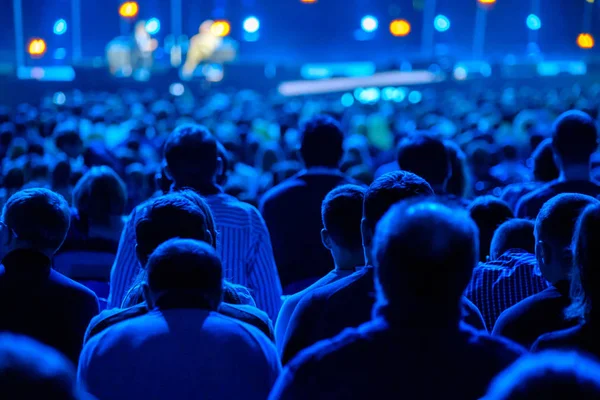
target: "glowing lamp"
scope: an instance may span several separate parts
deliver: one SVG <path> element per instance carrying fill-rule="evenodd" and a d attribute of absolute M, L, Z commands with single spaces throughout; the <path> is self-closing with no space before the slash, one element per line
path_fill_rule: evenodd
<path fill-rule="evenodd" d="M 139 11 L 139 7 L 137 2 L 133 1 L 129 1 L 122 4 L 119 9 L 119 13 L 121 17 L 126 18 L 133 18 L 137 16 Z"/>
<path fill-rule="evenodd" d="M 577 41 L 577 43 L 580 48 L 585 49 L 590 49 L 594 47 L 595 43 L 595 41 L 592 35 L 588 33 L 582 33 L 578 36 Z"/>
<path fill-rule="evenodd" d="M 411 26 L 409 22 L 405 20 L 401 19 L 397 20 L 395 20 L 391 22 L 390 27 L 390 31 L 393 36 L 399 37 L 403 37 L 408 35 L 411 31 Z"/>
<path fill-rule="evenodd" d="M 483 5 L 490 5 L 495 4 L 497 0 L 478 0 L 479 3 Z"/>
<path fill-rule="evenodd" d="M 28 47 L 28 53 L 34 58 L 41 58 L 45 53 L 47 49 L 47 47 L 46 43 L 43 39 L 39 38 L 34 38 L 30 40 Z"/>
<path fill-rule="evenodd" d="M 231 27 L 229 22 L 224 20 L 217 20 L 212 24 L 210 29 L 212 34 L 219 37 L 225 37 L 229 35 L 231 30 Z"/>
<path fill-rule="evenodd" d="M 302 3 L 309 4 L 317 3 L 317 0 L 301 0 Z"/>

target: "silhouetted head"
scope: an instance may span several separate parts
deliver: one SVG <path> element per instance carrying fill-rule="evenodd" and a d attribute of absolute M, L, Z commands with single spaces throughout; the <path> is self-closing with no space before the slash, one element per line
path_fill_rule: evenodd
<path fill-rule="evenodd" d="M 221 301 L 223 290 L 222 264 L 214 248 L 205 242 L 189 239 L 174 238 L 162 243 L 149 257 L 147 265 L 147 286 L 145 286 L 145 297 L 150 307 L 160 303 L 168 297 L 176 297 L 182 306 L 197 306 L 213 310 L 217 309 Z"/>
<path fill-rule="evenodd" d="M 557 399 L 584 400 L 600 398 L 600 364 L 593 360 L 573 352 L 566 352 L 548 351 L 524 356 L 495 378 L 492 383 L 486 396 L 481 400 L 517 400 L 540 399 Z"/>
<path fill-rule="evenodd" d="M 447 182 L 450 177 L 452 172 L 450 158 L 446 147 L 442 141 L 431 137 L 427 135 L 414 135 L 402 140 L 398 146 L 397 157 L 398 164 L 402 170 L 414 173 L 424 179 L 440 194 L 445 191 Z"/>
<path fill-rule="evenodd" d="M 164 160 L 166 164 L 165 171 L 169 179 L 173 181 L 177 187 L 190 187 L 195 188 L 214 183 L 216 177 L 220 172 L 222 168 L 222 161 L 219 155 L 217 142 L 211 133 L 205 127 L 198 125 L 182 125 L 174 130 L 167 138 L 164 147 Z"/>
<path fill-rule="evenodd" d="M 365 192 L 363 210 L 363 220 L 361 226 L 363 245 L 365 249 L 365 258 L 368 264 L 370 257 L 372 240 L 376 225 L 389 209 L 393 205 L 400 201 L 421 196 L 430 196 L 434 194 L 433 190 L 429 184 L 423 179 L 412 173 L 404 171 L 395 171 L 383 175 L 373 182 Z"/>
<path fill-rule="evenodd" d="M 448 152 L 451 168 L 451 175 L 446 184 L 446 193 L 459 197 L 464 197 L 469 195 L 467 194 L 471 191 L 470 184 L 470 174 L 466 155 L 456 143 L 451 141 L 445 141 L 444 143 Z"/>
<path fill-rule="evenodd" d="M 36 188 L 23 190 L 10 197 L 4 206 L 2 214 L 2 221 L 4 225 L 2 229 L 2 250 L 3 256 L 14 249 L 29 249 L 39 251 L 50 257 L 60 248 L 65 239 L 70 226 L 70 211 L 67 203 L 62 196 L 47 189 Z"/>
<path fill-rule="evenodd" d="M 598 200 L 586 195 L 568 193 L 559 195 L 546 202 L 538 214 L 535 225 L 536 255 L 541 271 L 546 279 L 553 284 L 561 280 L 566 280 L 570 277 L 573 262 L 571 245 L 577 221 L 584 209 L 591 204 L 599 204 Z"/>
<path fill-rule="evenodd" d="M 339 168 L 338 167 L 343 155 L 343 148 L 344 134 L 338 122 L 334 119 L 328 116 L 321 115 L 313 118 L 304 124 L 301 129 L 301 144 L 300 153 L 307 168 L 314 167 Z"/>
<path fill-rule="evenodd" d="M 493 236 L 490 249 L 490 256 L 491 260 L 495 260 L 509 250 L 514 249 L 524 250 L 531 254 L 535 254 L 534 222 L 524 219 L 512 219 L 501 224 L 496 230 Z"/>
<path fill-rule="evenodd" d="M 533 153 L 532 157 L 534 164 L 533 169 L 533 173 L 536 181 L 541 182 L 549 182 L 558 178 L 560 173 L 556 165 L 552 148 L 552 139 L 549 138 L 542 141 Z"/>
<path fill-rule="evenodd" d="M 127 188 L 122 180 L 110 167 L 102 166 L 92 167 L 78 182 L 73 191 L 73 204 L 80 214 L 85 217 L 91 222 L 101 224 L 108 224 L 114 216 L 119 218 L 125 214 L 125 210 L 127 203 Z"/>
<path fill-rule="evenodd" d="M 322 215 L 323 229 L 321 233 L 323 245 L 331 252 L 337 267 L 342 268 L 352 268 L 364 265 L 364 255 L 362 245 L 361 224 L 365 189 L 355 185 L 345 185 L 334 189 L 326 196 L 322 204 Z"/>
<path fill-rule="evenodd" d="M 406 308 L 414 308 L 415 315 L 425 316 L 427 320 L 453 321 L 458 325 L 461 298 L 478 260 L 478 236 L 477 227 L 465 211 L 442 204 L 433 199 L 408 200 L 393 206 L 378 223 L 374 240 L 372 253 L 376 272 L 378 304 L 386 304 L 389 312 L 407 313 Z"/>
<path fill-rule="evenodd" d="M 588 166 L 591 154 L 597 149 L 597 128 L 594 120 L 587 114 L 581 111 L 572 110 L 564 113 L 558 117 L 554 124 L 552 140 L 553 149 L 559 168 L 564 169 L 565 167 L 583 165 Z"/>
<path fill-rule="evenodd" d="M 490 246 L 496 229 L 503 223 L 513 218 L 514 216 L 513 212 L 507 203 L 493 196 L 482 196 L 475 199 L 469 206 L 469 213 L 471 217 L 477 225 L 479 230 L 480 256 L 480 261 L 486 261 L 488 255 L 490 255 Z"/>

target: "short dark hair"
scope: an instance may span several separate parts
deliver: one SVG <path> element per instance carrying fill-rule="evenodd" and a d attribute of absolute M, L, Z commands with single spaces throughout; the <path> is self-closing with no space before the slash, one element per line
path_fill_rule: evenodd
<path fill-rule="evenodd" d="M 447 148 L 442 141 L 425 134 L 416 134 L 402 140 L 398 146 L 397 155 L 398 164 L 402 170 L 414 173 L 421 177 L 432 185 L 440 185 L 445 183 L 449 178 L 451 174 L 451 168 L 450 159 Z"/>
<path fill-rule="evenodd" d="M 110 167 L 104 166 L 97 166 L 91 168 L 78 182 L 73 191 L 73 204 L 80 214 L 94 221 L 103 222 L 108 222 L 109 218 L 113 216 L 120 216 L 124 214 L 127 203 L 127 190 L 125 184 L 122 180 Z"/>
<path fill-rule="evenodd" d="M 393 303 L 396 296 L 401 303 L 403 295 L 408 293 L 421 299 L 425 306 L 444 304 L 453 304 L 458 311 L 458 304 L 471 276 L 478 259 L 478 240 L 477 227 L 464 210 L 448 206 L 433 199 L 414 199 L 401 202 L 390 209 L 377 225 L 373 249 L 373 254 L 378 282 L 388 303 Z M 396 307 L 404 306 L 396 302 Z"/>
<path fill-rule="evenodd" d="M 467 192 L 470 192 L 470 181 L 468 165 L 466 154 L 464 152 L 454 141 L 445 141 L 444 143 L 447 149 L 451 167 L 451 176 L 447 182 L 446 191 L 449 194 L 461 197 L 467 196 Z"/>
<path fill-rule="evenodd" d="M 159 245 L 172 238 L 186 238 L 207 241 L 208 219 L 204 212 L 191 200 L 177 193 L 173 193 L 156 198 L 143 207 L 141 214 L 136 223 L 136 232 L 137 252 L 143 265 L 149 256 Z"/>
<path fill-rule="evenodd" d="M 205 183 L 213 179 L 217 172 L 219 155 L 217 141 L 206 127 L 193 124 L 178 126 L 167 138 L 164 145 L 164 159 L 171 175 L 176 185 L 182 186 L 201 183 Z"/>
<path fill-rule="evenodd" d="M 535 253 L 534 223 L 532 221 L 524 219 L 512 219 L 501 224 L 494 233 L 490 248 L 490 256 L 492 259 L 496 259 L 509 250 L 514 249 L 519 249 L 524 250 L 531 254 Z"/>
<path fill-rule="evenodd" d="M 62 196 L 49 190 L 41 188 L 34 188 L 20 191 L 11 196 L 3 207 L 2 219 L 17 235 L 20 240 L 28 242 L 35 249 L 57 251 L 64 241 L 70 226 L 70 212 L 68 204 Z"/>
<path fill-rule="evenodd" d="M 360 249 L 362 245 L 361 229 L 362 211 L 364 199 L 365 189 L 356 185 L 345 185 L 334 189 L 327 194 L 322 204 L 322 219 L 323 225 L 337 244 L 348 249 Z"/>
<path fill-rule="evenodd" d="M 151 291 L 158 293 L 173 290 L 200 290 L 212 300 L 215 306 L 221 300 L 223 288 L 222 267 L 221 261 L 214 248 L 204 242 L 191 239 L 183 239 L 175 238 L 162 243 L 150 256 L 147 264 L 148 278 L 148 285 Z"/>
<path fill-rule="evenodd" d="M 558 178 L 560 173 L 556 165 L 552 148 L 552 139 L 548 138 L 541 142 L 533 153 L 532 155 L 533 163 L 533 173 L 536 181 L 543 182 L 549 182 Z"/>
<path fill-rule="evenodd" d="M 27 337 L 8 333 L 0 333 L 0 392 L 9 397 L 15 396 L 32 399 L 41 398 L 69 400 L 83 399 L 78 392 L 76 378 L 76 373 L 72 365 L 66 357 L 54 349 Z"/>
<path fill-rule="evenodd" d="M 513 218 L 514 214 L 509 205 L 504 201 L 493 196 L 482 196 L 475 199 L 469 206 L 469 213 L 471 217 L 477 225 L 479 230 L 480 260 L 485 261 L 490 252 L 490 246 L 496 229 L 503 223 Z"/>
<path fill-rule="evenodd" d="M 383 175 L 374 181 L 365 192 L 363 212 L 363 216 L 366 220 L 367 226 L 373 229 L 390 207 L 399 201 L 419 196 L 430 196 L 434 194 L 433 190 L 429 184 L 422 178 L 412 173 L 404 171 L 395 171 Z"/>
<path fill-rule="evenodd" d="M 301 129 L 301 145 L 300 152 L 304 162 L 307 167 L 311 167 L 320 166 L 324 167 L 337 168 L 343 156 L 343 148 L 344 134 L 339 123 L 330 116 L 322 115 L 318 115 L 304 123 Z"/>
<path fill-rule="evenodd" d="M 581 111 L 575 110 L 571 110 L 560 115 L 556 120 L 553 126 L 553 134 L 552 139 L 553 149 L 555 153 L 564 163 L 573 164 L 587 164 L 592 153 L 594 153 L 598 145 L 597 128 L 594 120 L 587 114 Z"/>
<path fill-rule="evenodd" d="M 574 352 L 545 351 L 541 353 L 526 355 L 518 360 L 493 380 L 486 396 L 481 400 L 516 400 L 539 399 L 570 399 L 575 400 L 594 399 L 600 397 L 600 364 L 589 358 Z"/>

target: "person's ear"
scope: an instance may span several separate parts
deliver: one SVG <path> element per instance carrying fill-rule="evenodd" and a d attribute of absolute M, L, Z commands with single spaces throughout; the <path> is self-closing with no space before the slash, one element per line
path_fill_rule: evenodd
<path fill-rule="evenodd" d="M 144 299 L 146 302 L 148 310 L 150 310 L 154 308 L 155 304 L 155 302 L 150 290 L 150 289 L 147 283 L 143 283 L 142 286 L 142 291 Z"/>
<path fill-rule="evenodd" d="M 137 257 L 142 269 L 145 269 L 146 267 L 147 259 L 146 254 L 143 253 L 138 245 L 136 244 L 135 248 Z"/>
<path fill-rule="evenodd" d="M 331 237 L 327 229 L 322 229 L 321 232 L 321 237 L 324 247 L 331 251 L 332 248 L 332 242 Z"/>
<path fill-rule="evenodd" d="M 213 247 L 217 247 L 215 245 L 215 239 L 210 231 L 210 230 L 206 229 L 205 234 L 206 242 Z"/>
<path fill-rule="evenodd" d="M 361 221 L 361 232 L 363 244 L 363 247 L 367 248 L 370 247 L 373 239 L 373 231 L 370 227 L 368 223 L 367 219 L 363 218 Z"/>
<path fill-rule="evenodd" d="M 544 241 L 540 240 L 536 244 L 535 251 L 537 260 L 539 265 L 547 265 L 551 263 L 552 251 L 550 247 Z"/>

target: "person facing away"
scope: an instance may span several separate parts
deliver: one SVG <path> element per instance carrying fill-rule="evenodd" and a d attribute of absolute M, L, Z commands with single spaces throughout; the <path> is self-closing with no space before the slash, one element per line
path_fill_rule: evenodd
<path fill-rule="evenodd" d="M 535 219 L 539 211 L 546 201 L 561 193 L 578 193 L 596 197 L 600 194 L 600 186 L 591 180 L 590 176 L 591 172 L 590 161 L 591 155 L 596 151 L 598 144 L 598 137 L 596 123 L 588 114 L 580 111 L 568 111 L 559 116 L 553 125 L 552 144 L 555 162 L 560 172 L 559 178 L 522 197 L 517 204 L 516 213 L 518 217 Z"/>
<path fill-rule="evenodd" d="M 597 361 L 573 352 L 546 351 L 541 353 L 528 355 L 521 358 L 494 379 L 486 395 L 482 400 L 514 400 L 549 399 L 590 400 L 600 398 L 600 365 Z"/>
<path fill-rule="evenodd" d="M 70 222 L 70 213 L 66 201 L 59 195 L 46 189 L 28 189 L 15 193 L 4 206 L 0 226 L 0 254 L 2 261 L 0 268 L 0 330 L 28 336 L 59 350 L 76 365 L 82 347 L 84 334 L 89 322 L 99 311 L 98 299 L 93 292 L 52 269 L 52 258 L 66 237 Z"/>
<path fill-rule="evenodd" d="M 20 399 L 82 400 L 91 398 L 77 385 L 75 368 L 70 361 L 54 349 L 25 336 L 3 333 L 0 336 L 0 393 L 3 398 Z"/>
<path fill-rule="evenodd" d="M 570 349 L 589 354 L 597 358 L 600 358 L 600 344 L 597 339 L 599 330 L 600 318 L 600 306 L 597 299 L 600 292 L 600 275 L 597 268 L 600 257 L 600 249 L 598 245 L 600 238 L 600 204 L 595 203 L 586 208 L 579 219 L 573 240 L 573 270 L 570 293 L 571 297 L 571 304 L 565 311 L 565 317 L 580 320 L 580 325 L 564 330 L 541 335 L 532 347 L 532 351 L 538 351 L 548 349 Z"/>
<path fill-rule="evenodd" d="M 363 323 L 369 321 L 375 300 L 374 289 L 374 273 L 370 259 L 372 240 L 376 224 L 391 207 L 399 201 L 420 196 L 433 196 L 433 191 L 427 182 L 413 173 L 402 171 L 396 171 L 382 176 L 372 183 L 365 193 L 363 207 L 363 219 L 361 223 L 361 229 L 366 267 L 347 277 L 310 292 L 303 296 L 291 317 L 283 344 L 282 361 L 286 365 L 297 353 L 321 340 L 333 337 L 346 328 L 358 326 Z M 464 319 L 479 329 L 485 329 L 481 315 L 471 302 L 463 301 Z"/>
<path fill-rule="evenodd" d="M 141 209 L 136 227 L 136 253 L 140 267 L 140 271 L 126 295 L 122 309 L 112 309 L 104 311 L 90 322 L 85 338 L 85 342 L 95 335 L 120 322 L 149 313 L 149 309 L 143 296 L 143 285 L 148 279 L 146 265 L 150 256 L 161 243 L 173 238 L 187 238 L 202 241 L 208 243 L 216 249 L 217 245 L 217 233 L 213 217 L 209 207 L 201 196 L 190 190 L 183 190 L 176 193 L 171 193 L 152 200 Z M 244 293 L 234 285 L 226 282 L 224 290 L 224 300 L 217 309 L 221 313 L 246 322 L 257 327 L 269 337 L 273 336 L 272 325 L 267 315 L 255 307 L 255 303 L 249 294 Z M 241 300 L 234 297 L 247 297 Z"/>
<path fill-rule="evenodd" d="M 490 246 L 496 229 L 503 223 L 513 218 L 513 213 L 509 206 L 503 201 L 493 196 L 480 196 L 471 202 L 468 208 L 470 216 L 478 226 L 479 233 L 480 253 L 480 262 L 486 262 L 490 254 Z"/>
<path fill-rule="evenodd" d="M 78 379 L 81 384 L 86 384 L 90 392 L 98 398 L 114 400 L 135 398 L 152 399 L 176 398 L 231 399 L 243 397 L 249 399 L 265 399 L 280 371 L 280 365 L 274 345 L 256 328 L 218 313 L 217 309 L 222 300 L 222 266 L 218 255 L 210 244 L 190 239 L 171 239 L 158 247 L 148 259 L 148 279 L 144 286 L 144 296 L 151 311 L 144 315 L 117 324 L 91 339 L 84 348 L 79 364 Z"/>
<path fill-rule="evenodd" d="M 289 297 L 284 301 L 275 325 L 276 340 L 278 351 L 282 351 L 286 332 L 290 319 L 297 305 L 305 294 L 333 282 L 350 275 L 365 265 L 364 252 L 362 245 L 361 228 L 362 213 L 365 189 L 355 185 L 345 185 L 334 189 L 325 197 L 321 209 L 323 229 L 321 231 L 323 246 L 329 250 L 334 261 L 335 268 L 315 283 L 304 290 Z"/>
<path fill-rule="evenodd" d="M 270 234 L 280 278 L 285 294 L 292 294 L 305 288 L 328 273 L 334 266 L 328 250 L 322 246 L 320 234 L 321 228 L 321 204 L 326 195 L 335 187 L 346 184 L 356 184 L 356 182 L 340 172 L 339 165 L 343 155 L 344 134 L 338 122 L 327 116 L 317 116 L 305 123 L 301 130 L 301 139 L 300 154 L 305 166 L 304 170 L 271 189 L 262 197 L 259 208 L 267 224 Z"/>
<path fill-rule="evenodd" d="M 545 204 L 538 215 L 535 225 L 535 252 L 537 261 L 542 274 L 550 284 L 548 288 L 536 294 L 526 298 L 504 311 L 498 319 L 494 327 L 493 334 L 508 338 L 528 348 L 543 334 L 571 327 L 577 324 L 577 319 L 566 318 L 565 309 L 572 303 L 569 296 L 570 280 L 573 260 L 570 248 L 577 220 L 586 207 L 593 204 L 600 204 L 596 199 L 588 196 L 576 194 L 562 194 L 552 199 Z"/>
<path fill-rule="evenodd" d="M 431 399 L 447 397 L 449 393 L 456 399 L 477 399 L 483 395 L 491 379 L 526 351 L 511 342 L 482 333 L 461 322 L 462 293 L 478 260 L 478 235 L 476 226 L 465 211 L 448 207 L 434 200 L 415 200 L 402 202 L 392 207 L 377 225 L 372 248 L 377 302 L 374 308 L 372 320 L 356 328 L 346 330 L 334 338 L 322 341 L 299 354 L 285 369 L 272 390 L 270 399 L 348 399 L 389 398 Z"/>
<path fill-rule="evenodd" d="M 219 233 L 219 252 L 224 264 L 224 276 L 227 281 L 245 286 L 252 290 L 258 307 L 265 312 L 274 320 L 281 305 L 281 286 L 274 260 L 269 233 L 263 219 L 256 208 L 225 194 L 216 182 L 216 177 L 220 175 L 222 168 L 222 160 L 218 154 L 218 145 L 215 139 L 205 127 L 194 125 L 182 125 L 174 130 L 167 138 L 164 147 L 165 174 L 174 182 L 172 191 L 188 188 L 193 189 L 204 197 L 212 210 Z M 139 207 L 132 213 L 123 231 L 116 258 L 111 271 L 111 291 L 108 303 L 108 308 L 118 307 L 139 270 L 135 252 L 135 229 Z"/>

